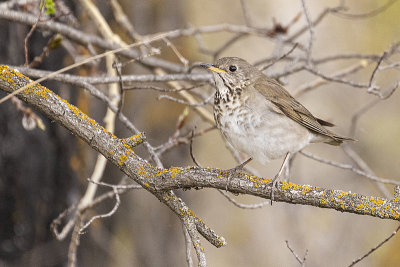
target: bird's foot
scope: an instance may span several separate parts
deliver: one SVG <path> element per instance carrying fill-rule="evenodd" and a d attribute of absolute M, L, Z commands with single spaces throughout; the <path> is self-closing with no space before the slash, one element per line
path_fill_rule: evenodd
<path fill-rule="evenodd" d="M 280 173 L 278 173 L 271 181 L 269 184 L 271 185 L 271 206 L 274 200 L 274 189 L 275 189 L 280 176 Z"/>
<path fill-rule="evenodd" d="M 230 183 L 232 176 L 240 171 L 242 171 L 245 165 L 249 163 L 252 159 L 253 158 L 250 158 L 233 168 L 226 170 L 228 173 L 228 180 L 226 185 L 225 190 L 228 191 L 228 187 Z"/>

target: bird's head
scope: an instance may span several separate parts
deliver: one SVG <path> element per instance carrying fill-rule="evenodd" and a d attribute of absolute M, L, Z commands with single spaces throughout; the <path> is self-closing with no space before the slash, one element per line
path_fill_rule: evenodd
<path fill-rule="evenodd" d="M 258 69 L 250 64 L 246 61 L 240 58 L 236 57 L 226 57 L 218 59 L 214 64 L 210 64 L 204 63 L 200 65 L 212 72 L 218 89 L 222 86 L 228 86 L 231 88 L 235 88 L 239 87 L 243 88 L 252 82 L 253 80 L 257 78 L 260 73 Z"/>

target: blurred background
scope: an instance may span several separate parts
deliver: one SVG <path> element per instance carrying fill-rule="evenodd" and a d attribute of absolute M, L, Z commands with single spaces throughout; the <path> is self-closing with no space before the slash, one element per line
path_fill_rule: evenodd
<path fill-rule="evenodd" d="M 65 266 L 67 262 L 69 239 L 60 242 L 55 240 L 49 229 L 50 224 L 62 211 L 78 201 L 85 191 L 97 157 L 96 153 L 66 130 L 42 116 L 47 130 L 25 130 L 21 122 L 22 116 L 10 101 L 0 106 L 0 266 Z M 176 192 L 201 219 L 227 240 L 228 246 L 217 249 L 203 239 L 208 266 L 299 266 L 285 242 L 302 258 L 307 251 L 306 266 L 346 266 L 375 246 L 394 231 L 398 224 L 392 221 L 305 206 L 276 203 L 257 209 L 240 209 L 231 203 L 215 189 L 201 189 Z M 95 221 L 81 238 L 78 250 L 78 266 L 186 266 L 184 237 L 180 219 L 145 190 L 134 190 L 121 196 L 121 206 L 112 217 Z M 368 16 L 343 16 L 328 14 L 314 29 L 312 58 L 319 59 L 340 54 L 381 55 L 400 37 L 399 15 L 400 4 L 395 1 L 366 1 L 346 1 L 346 14 L 369 14 Z M 138 34 L 144 35 L 192 26 L 197 27 L 227 23 L 237 25 L 246 25 L 240 0 L 198 1 L 168 0 L 119 0 Z M 354 136 L 359 142 L 349 144 L 377 176 L 397 180 L 400 175 L 400 93 L 395 91 L 392 96 L 379 102 L 361 117 L 356 125 Z M 343 135 L 351 135 L 352 116 L 377 97 L 367 93 L 365 89 L 331 82 L 298 96 L 298 100 L 315 115 L 337 125 L 333 131 Z M 185 105 L 158 98 L 161 93 L 151 90 L 136 90 L 126 93 L 123 111 L 140 130 L 146 133 L 149 142 L 155 146 L 164 144 L 175 131 L 177 118 L 185 110 Z M 385 197 L 373 182 L 348 170 L 341 169 L 298 155 L 293 161 L 290 182 L 348 191 L 371 196 Z M 301 1 L 287 0 L 276 1 L 258 0 L 246 0 L 245 4 L 253 27 L 272 28 L 277 24 L 288 25 L 300 14 L 299 19 L 288 28 L 288 36 L 306 25 Z M 239 56 L 253 63 L 272 57 L 278 57 L 292 48 L 282 44 L 278 37 L 272 38 L 250 35 L 240 39 L 217 56 Z M 226 169 L 234 167 L 237 163 L 217 130 L 213 130 L 193 140 L 193 154 L 201 166 Z M 24 39 L 30 27 L 0 18 L 0 64 L 24 65 Z M 43 83 L 101 123 L 107 107 L 80 88 L 53 81 Z M 399 259 L 400 239 L 395 237 L 363 261 L 359 266 L 398 266 Z M 171 40 L 178 50 L 190 62 L 213 62 L 213 57 L 201 52 L 198 41 L 192 35 Z M 329 160 L 350 164 L 355 164 L 341 148 L 315 143 L 304 150 Z M 189 152 L 189 146 L 185 143 L 170 150 L 161 157 L 165 167 L 193 165 Z M 37 69 L 56 70 L 73 63 L 73 59 L 63 46 L 50 52 Z M 61 2 L 73 13 L 75 27 L 90 34 L 99 34 L 79 3 Z M 318 77 L 304 70 L 282 78 L 288 91 L 292 93 Z M 216 50 L 235 35 L 227 31 L 200 35 L 206 49 Z M 48 32 L 35 31 L 29 40 L 30 61 L 41 52 L 51 36 Z M 356 58 L 332 61 L 318 66 L 318 70 L 328 75 L 344 69 L 360 61 Z M 398 70 L 392 69 L 377 73 L 375 82 L 383 91 L 399 80 Z M 313 20 L 326 8 L 338 6 L 339 1 L 306 0 L 309 13 Z M 283 160 L 277 160 L 265 165 L 254 161 L 249 164 L 263 177 L 274 177 Z M 96 4 L 115 32 L 125 36 L 113 16 L 109 1 L 97 1 Z M 181 132 L 188 134 L 193 128 L 202 129 L 210 127 L 191 109 Z M 359 82 L 368 82 L 376 64 L 368 64 L 365 68 L 345 78 Z M 117 184 L 124 175 L 114 166 L 108 163 L 102 181 Z M 78 75 L 104 75 L 104 67 L 100 61 L 99 65 L 82 67 L 73 72 Z M 181 64 L 176 55 L 164 43 L 157 43 L 162 52 L 158 57 Z M 149 69 L 133 63 L 122 69 L 124 74 L 141 74 L 152 73 Z M 284 60 L 267 69 L 266 74 L 275 75 L 296 62 Z M 92 215 L 108 212 L 115 204 L 112 199 L 88 213 Z M 251 196 L 231 196 L 240 202 L 250 204 L 266 201 Z M 122 138 L 132 134 L 117 120 L 115 134 Z M 297 41 L 307 47 L 310 35 L 306 31 Z M 214 89 L 210 85 L 195 89 L 209 96 Z M 143 148 L 138 148 L 137 153 L 147 159 Z M 389 193 L 393 193 L 393 185 L 384 185 Z M 110 189 L 99 187 L 99 194 Z M 296 51 L 290 56 L 294 58 L 302 52 Z M 399 60 L 399 55 L 393 55 L 391 61 Z M 380 12 L 369 13 L 386 5 Z M 39 8 L 34 4 L 28 8 Z M 156 84 L 167 88 L 167 84 Z"/>

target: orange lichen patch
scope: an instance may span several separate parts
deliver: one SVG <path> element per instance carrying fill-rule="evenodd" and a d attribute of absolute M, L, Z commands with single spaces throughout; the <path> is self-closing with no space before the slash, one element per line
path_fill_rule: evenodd
<path fill-rule="evenodd" d="M 383 204 L 384 204 L 384 200 L 382 200 L 378 198 L 370 197 L 370 202 L 374 203 L 375 205 L 380 206 Z"/>
<path fill-rule="evenodd" d="M 246 175 L 245 178 L 251 181 L 256 188 L 263 184 L 266 185 L 269 183 L 270 183 L 271 179 L 268 179 L 256 176 L 252 176 Z"/>
<path fill-rule="evenodd" d="M 34 93 L 39 96 L 43 98 L 44 98 L 48 99 L 48 95 L 53 94 L 53 92 L 45 87 L 40 85 L 36 85 L 35 87 L 30 86 L 25 89 L 24 92 L 25 94 L 29 95 L 30 93 Z"/>
<path fill-rule="evenodd" d="M 306 185 L 304 186 L 303 187 L 302 194 L 306 194 L 312 190 L 313 189 Z"/>
<path fill-rule="evenodd" d="M 145 182 L 144 185 L 144 186 L 148 188 L 149 187 L 150 187 L 149 183 Z"/>
<path fill-rule="evenodd" d="M 321 204 L 326 205 L 328 204 L 328 200 L 325 198 L 321 198 Z"/>
<path fill-rule="evenodd" d="M 14 87 L 16 85 L 14 80 L 15 76 L 24 78 L 30 80 L 29 78 L 19 72 L 19 71 L 12 69 L 5 65 L 0 65 L 0 79 L 1 79 L 10 84 Z"/>
<path fill-rule="evenodd" d="M 399 219 L 399 212 L 394 212 L 393 216 L 395 219 Z"/>
<path fill-rule="evenodd" d="M 357 205 L 356 209 L 361 210 L 365 208 L 365 205 L 363 203 L 359 203 L 361 204 Z"/>
<path fill-rule="evenodd" d="M 343 201 L 341 200 L 339 200 L 340 205 L 343 210 L 347 209 L 346 208 L 346 206 L 345 206 Z"/>
<path fill-rule="evenodd" d="M 281 188 L 284 190 L 288 190 L 290 189 L 297 190 L 301 190 L 303 189 L 303 185 L 298 185 L 291 182 L 284 182 L 280 183 L 282 184 Z"/>
<path fill-rule="evenodd" d="M 140 164 L 138 168 L 138 175 L 142 175 L 146 174 L 145 170 L 143 166 L 143 165 Z"/>
<path fill-rule="evenodd" d="M 158 171 L 152 175 L 154 177 L 159 176 L 166 173 L 170 173 L 171 174 L 171 178 L 175 178 L 177 174 L 181 173 L 181 170 L 175 167 L 171 167 L 173 168 L 165 169 L 158 169 Z"/>
<path fill-rule="evenodd" d="M 66 100 L 62 98 L 57 95 L 58 98 L 67 105 L 68 108 L 77 116 L 81 118 L 81 120 L 89 123 L 94 127 L 101 127 L 106 131 L 102 126 L 98 125 L 96 121 L 92 119 L 87 115 L 83 112 L 77 107 L 71 104 Z"/>
<path fill-rule="evenodd" d="M 47 99 L 49 94 L 52 94 L 53 92 L 45 87 L 40 85 L 39 85 L 35 87 L 35 94 L 43 98 L 46 98 Z"/>
<path fill-rule="evenodd" d="M 138 134 L 132 136 L 128 138 L 128 139 L 131 145 L 132 144 L 134 146 L 143 141 L 143 137 L 142 133 L 138 133 Z"/>
<path fill-rule="evenodd" d="M 175 178 L 177 174 L 181 172 L 179 169 L 175 168 L 170 168 L 169 170 L 171 174 L 171 178 Z"/>
<path fill-rule="evenodd" d="M 114 138 L 117 138 L 114 134 L 103 127 L 102 126 L 103 131 L 108 135 Z"/>
<path fill-rule="evenodd" d="M 127 149 L 126 152 L 127 153 L 134 153 L 131 147 L 127 142 L 126 139 L 120 139 L 120 140 L 123 144 L 126 149 Z"/>
<path fill-rule="evenodd" d="M 181 216 L 188 215 L 191 217 L 196 218 L 197 218 L 197 217 L 191 209 L 187 208 L 181 208 L 180 211 Z"/>
<path fill-rule="evenodd" d="M 127 156 L 125 155 L 121 155 L 120 158 L 119 163 L 118 161 L 119 166 L 122 166 L 125 162 L 127 160 Z"/>
<path fill-rule="evenodd" d="M 31 81 L 30 79 L 21 73 L 17 70 L 9 68 L 8 66 L 2 65 L 0 67 L 0 78 L 10 84 L 14 87 L 16 86 L 15 79 L 16 77 L 23 78 L 29 81 Z M 39 96 L 47 99 L 49 94 L 52 94 L 53 92 L 45 87 L 38 84 L 33 86 L 28 83 L 26 86 L 25 91 L 24 89 L 25 94 L 29 94 L 33 92 Z"/>
<path fill-rule="evenodd" d="M 217 247 L 221 247 L 226 245 L 226 241 L 222 238 L 221 237 L 219 238 L 218 239 Z"/>
<path fill-rule="evenodd" d="M 106 152 L 108 152 L 108 153 L 113 155 L 114 153 L 114 151 L 110 151 L 112 150 Z"/>

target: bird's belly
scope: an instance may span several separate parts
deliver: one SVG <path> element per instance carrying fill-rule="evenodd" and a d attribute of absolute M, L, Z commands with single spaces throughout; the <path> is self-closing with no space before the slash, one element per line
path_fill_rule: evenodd
<path fill-rule="evenodd" d="M 310 141 L 313 135 L 305 128 L 284 115 L 271 111 L 263 112 L 263 114 L 254 113 L 251 109 L 243 108 L 220 113 L 217 119 L 216 115 L 217 125 L 225 138 L 234 148 L 263 163 L 275 159 L 283 157 L 288 152 L 297 152 L 310 143 Z"/>

